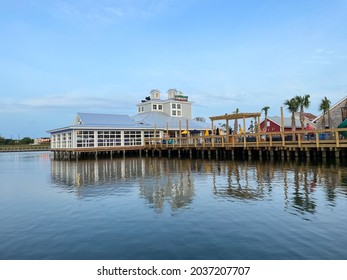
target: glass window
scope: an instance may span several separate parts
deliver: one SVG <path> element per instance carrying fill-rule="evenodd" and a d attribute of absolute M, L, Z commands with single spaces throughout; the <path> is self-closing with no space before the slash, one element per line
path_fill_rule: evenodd
<path fill-rule="evenodd" d="M 77 134 L 77 147 L 94 147 L 94 131 L 78 131 Z"/>

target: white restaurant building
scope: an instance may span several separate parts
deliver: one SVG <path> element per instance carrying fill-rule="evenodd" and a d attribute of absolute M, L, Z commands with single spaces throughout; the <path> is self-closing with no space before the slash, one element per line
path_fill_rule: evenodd
<path fill-rule="evenodd" d="M 145 145 L 147 139 L 156 137 L 159 138 L 167 137 L 168 139 L 178 137 L 183 133 L 195 133 L 200 136 L 209 126 L 207 123 L 192 119 L 192 104 L 186 96 L 176 90 L 168 90 L 168 99 L 160 100 L 160 92 L 157 90 L 152 90 L 146 99 L 137 104 L 137 114 L 132 117 L 127 115 L 107 114 L 78 113 L 72 125 L 48 131 L 51 135 L 51 148 L 58 150 L 72 149 L 75 150 L 87 148 L 102 149 L 107 149 L 107 147 L 122 147 L 141 146 Z"/>

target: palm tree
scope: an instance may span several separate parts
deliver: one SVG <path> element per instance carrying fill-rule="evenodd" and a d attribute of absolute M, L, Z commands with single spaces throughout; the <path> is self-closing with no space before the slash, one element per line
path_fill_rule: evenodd
<path fill-rule="evenodd" d="M 320 105 L 319 108 L 320 111 L 323 111 L 322 122 L 322 129 L 326 128 L 325 127 L 325 116 L 327 112 L 328 114 L 328 127 L 330 128 L 331 117 L 330 116 L 330 107 L 331 101 L 325 97 L 322 100 Z"/>
<path fill-rule="evenodd" d="M 291 118 L 292 131 L 295 131 L 295 126 L 296 128 L 295 121 L 295 114 L 298 110 L 299 108 L 299 104 L 297 99 L 295 98 L 291 98 L 293 99 L 287 100 L 284 103 L 284 104 L 292 115 Z"/>
<path fill-rule="evenodd" d="M 306 94 L 308 95 L 298 96 L 295 97 L 295 98 L 297 102 L 300 109 L 300 115 L 301 129 L 303 130 L 305 126 L 304 121 L 304 108 L 308 108 L 310 104 L 310 99 L 309 101 L 310 95 Z"/>
<path fill-rule="evenodd" d="M 236 134 L 238 130 L 238 119 L 236 118 L 234 122 L 234 133 Z M 236 110 L 232 113 L 237 114 L 239 113 L 239 109 L 237 107 Z"/>
<path fill-rule="evenodd" d="M 265 120 L 264 125 L 264 130 L 266 133 L 267 129 L 267 122 L 268 110 L 271 108 L 268 106 L 266 106 L 262 108 L 262 112 L 263 110 L 264 112 L 265 117 L 264 115 L 264 122 Z"/>

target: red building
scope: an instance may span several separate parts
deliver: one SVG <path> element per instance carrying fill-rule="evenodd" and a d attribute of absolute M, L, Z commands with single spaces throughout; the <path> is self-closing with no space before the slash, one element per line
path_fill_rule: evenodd
<path fill-rule="evenodd" d="M 267 121 L 267 128 L 266 132 L 279 132 L 281 131 L 282 123 L 281 117 L 275 116 L 273 117 L 268 117 L 266 121 Z M 283 121 L 284 121 L 284 131 L 291 131 L 292 129 L 292 121 L 291 117 L 285 117 Z M 301 130 L 301 125 L 300 121 L 299 114 L 296 114 L 295 119 L 296 130 Z M 260 127 L 261 131 L 264 131 L 265 125 L 265 120 L 264 120 L 260 123 Z M 305 116 L 305 127 L 307 123 L 313 124 L 309 121 L 311 120 Z"/>

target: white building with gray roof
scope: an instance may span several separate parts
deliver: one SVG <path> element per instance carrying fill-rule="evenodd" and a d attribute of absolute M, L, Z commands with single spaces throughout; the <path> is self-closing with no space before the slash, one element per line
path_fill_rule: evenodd
<path fill-rule="evenodd" d="M 108 147 L 122 147 L 141 146 L 145 145 L 149 138 L 161 138 L 165 137 L 170 138 L 175 138 L 180 136 L 182 131 L 196 133 L 201 135 L 209 126 L 209 124 L 192 119 L 192 103 L 188 101 L 188 97 L 176 90 L 168 90 L 168 99 L 160 100 L 160 92 L 157 90 L 152 90 L 149 96 L 144 99 L 141 103 L 137 104 L 137 114 L 131 117 L 127 115 L 113 114 L 77 113 L 72 125 L 60 128 L 50 130 L 51 136 L 51 149 L 82 149 L 87 148 L 104 149 Z"/>

